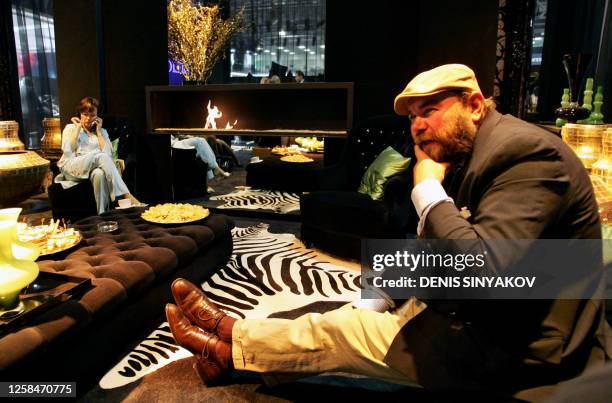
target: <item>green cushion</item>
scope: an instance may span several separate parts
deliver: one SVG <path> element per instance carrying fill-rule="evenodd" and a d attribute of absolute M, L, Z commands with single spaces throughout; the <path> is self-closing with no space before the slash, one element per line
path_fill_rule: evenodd
<path fill-rule="evenodd" d="M 603 245 L 604 264 L 608 264 L 608 263 L 612 262 L 612 247 L 611 249 L 612 242 L 605 240 L 612 240 L 612 225 L 603 224 L 601 225 L 602 231 L 602 239 L 604 240 Z"/>
<path fill-rule="evenodd" d="M 602 231 L 602 239 L 612 239 L 612 225 L 604 224 L 601 225 Z"/>
<path fill-rule="evenodd" d="M 111 142 L 112 144 L 112 156 L 114 160 L 119 159 L 118 155 L 119 139 L 119 137 Z"/>
<path fill-rule="evenodd" d="M 358 192 L 370 195 L 373 200 L 379 200 L 382 196 L 385 183 L 390 177 L 407 169 L 410 163 L 410 158 L 404 157 L 391 147 L 388 147 L 381 152 L 373 163 L 367 169 L 363 176 L 359 187 Z"/>

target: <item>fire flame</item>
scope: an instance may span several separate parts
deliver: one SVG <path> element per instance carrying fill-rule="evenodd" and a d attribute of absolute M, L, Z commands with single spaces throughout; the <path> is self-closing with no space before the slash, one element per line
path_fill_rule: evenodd
<path fill-rule="evenodd" d="M 217 126 L 216 119 L 217 119 L 223 116 L 222 112 L 217 106 L 213 106 L 210 99 L 207 106 L 207 115 L 204 129 L 209 129 L 217 130 Z M 237 118 L 232 125 L 228 120 L 224 129 L 226 130 L 234 128 L 237 123 Z"/>

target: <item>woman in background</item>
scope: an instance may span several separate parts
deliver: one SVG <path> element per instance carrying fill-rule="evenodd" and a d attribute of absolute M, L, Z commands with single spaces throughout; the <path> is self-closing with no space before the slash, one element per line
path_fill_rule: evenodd
<path fill-rule="evenodd" d="M 73 117 L 62 133 L 62 148 L 63 154 L 58 163 L 58 167 L 61 173 L 55 178 L 55 182 L 60 183 L 64 189 L 71 187 L 84 180 L 91 180 L 93 187 L 99 215 L 109 209 L 110 202 L 122 197 L 131 200 L 133 206 L 140 203 L 129 191 L 113 161 L 111 143 L 107 132 L 102 126 L 103 121 L 98 117 L 99 101 L 91 97 L 84 97 L 79 103 L 76 109 L 79 117 Z"/>

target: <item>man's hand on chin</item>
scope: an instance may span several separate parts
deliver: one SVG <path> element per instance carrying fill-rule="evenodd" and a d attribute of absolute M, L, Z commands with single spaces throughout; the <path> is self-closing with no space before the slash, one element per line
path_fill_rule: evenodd
<path fill-rule="evenodd" d="M 448 163 L 439 163 L 430 158 L 418 145 L 415 145 L 415 153 L 417 160 L 413 173 L 414 177 L 414 186 L 415 186 L 424 181 L 429 179 L 433 179 L 441 183 L 443 181 L 450 164 Z"/>

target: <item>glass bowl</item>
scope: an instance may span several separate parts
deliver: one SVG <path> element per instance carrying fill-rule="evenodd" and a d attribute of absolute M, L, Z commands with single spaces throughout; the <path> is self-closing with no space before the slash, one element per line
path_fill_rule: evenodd
<path fill-rule="evenodd" d="M 105 222 L 98 223 L 97 226 L 99 232 L 104 233 L 109 233 L 114 231 L 118 229 L 118 225 L 117 221 L 103 221 Z"/>

